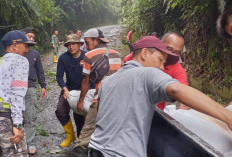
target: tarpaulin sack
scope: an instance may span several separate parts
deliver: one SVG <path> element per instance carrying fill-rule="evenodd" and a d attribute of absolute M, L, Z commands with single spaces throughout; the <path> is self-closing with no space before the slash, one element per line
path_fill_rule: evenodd
<path fill-rule="evenodd" d="M 87 112 L 88 112 L 89 108 L 92 103 L 94 97 L 94 93 L 97 91 L 94 89 L 89 89 L 84 99 L 84 102 L 82 110 L 80 111 L 77 110 L 77 103 L 79 99 L 81 91 L 79 90 L 73 90 L 69 92 L 67 102 L 68 100 L 69 105 L 74 112 L 80 115 L 86 116 Z"/>
<path fill-rule="evenodd" d="M 101 58 L 96 61 L 91 65 L 92 67 L 90 74 L 90 80 L 93 82 L 97 83 L 101 81 L 107 73 L 108 72 L 110 67 L 109 62 L 109 57 L 108 59 L 109 53 L 109 51 L 106 47 L 105 49 L 105 53 Z"/>

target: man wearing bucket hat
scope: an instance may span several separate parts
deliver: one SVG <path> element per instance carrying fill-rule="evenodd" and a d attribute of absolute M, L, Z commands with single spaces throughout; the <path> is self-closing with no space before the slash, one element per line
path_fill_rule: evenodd
<path fill-rule="evenodd" d="M 23 111 L 25 111 L 25 97 L 28 85 L 28 80 L 29 64 L 27 60 L 24 56 L 28 51 L 28 46 L 36 44 L 33 42 L 29 41 L 23 31 L 17 30 L 7 32 L 1 40 L 5 48 L 5 55 L 0 58 L 0 111 L 0 156 L 6 157 L 7 156 L 21 156 L 26 157 L 28 156 L 27 152 L 26 141 L 24 136 L 23 121 Z"/>
<path fill-rule="evenodd" d="M 86 52 L 80 50 L 80 46 L 84 43 L 78 38 L 78 36 L 74 34 L 70 34 L 72 35 L 69 35 L 67 40 L 64 45 L 68 48 L 68 51 L 62 54 L 59 58 L 57 68 L 57 72 L 56 76 L 57 82 L 62 89 L 61 93 L 60 94 L 58 103 L 57 108 L 55 112 L 58 119 L 62 125 L 64 129 L 66 134 L 66 138 L 60 145 L 60 147 L 65 147 L 69 146 L 71 142 L 75 141 L 75 136 L 73 127 L 69 113 L 70 113 L 70 107 L 67 100 L 69 92 L 69 91 L 74 90 L 80 90 L 81 88 L 82 74 L 82 67 L 84 56 Z M 84 116 L 79 115 L 75 113 L 74 112 L 74 117 L 77 129 L 77 136 L 79 136 L 81 130 L 84 123 Z M 64 72 L 66 76 L 66 82 L 64 82 Z"/>
<path fill-rule="evenodd" d="M 162 101 L 172 101 L 175 99 L 187 105 L 192 108 L 212 116 L 225 122 L 232 130 L 232 113 L 199 91 L 195 89 L 180 83 L 162 71 L 164 68 L 164 64 L 174 64 L 179 61 L 179 56 L 169 51 L 159 39 L 153 36 L 145 36 L 135 42 L 134 47 L 133 60 L 126 62 L 120 70 L 110 77 L 104 80 L 99 90 L 99 108 L 96 120 L 96 128 L 91 138 L 89 146 L 90 148 L 90 157 L 96 156 L 101 157 L 115 156 L 120 157 L 126 156 L 141 157 L 147 156 L 147 151 L 146 151 L 149 133 L 153 115 L 154 113 L 154 105 Z"/>
<path fill-rule="evenodd" d="M 108 49 L 106 44 L 109 42 L 104 36 L 102 31 L 98 29 L 94 28 L 92 28 L 87 31 L 84 35 L 84 39 L 86 44 L 86 48 L 90 51 L 86 53 L 83 66 L 83 78 L 80 98 L 77 104 L 77 106 L 78 110 L 82 110 L 85 96 L 89 88 L 89 83 L 91 70 L 93 69 L 93 63 L 94 63 L 103 57 L 104 53 L 105 55 L 108 50 L 109 56 L 108 55 L 110 67 L 106 75 L 106 77 L 114 73 L 120 68 L 122 63 L 120 55 L 117 51 L 112 49 Z M 90 136 L 91 136 L 95 129 L 95 120 L 97 113 L 98 104 L 97 99 L 97 91 L 100 85 L 102 80 L 99 82 L 95 82 L 96 84 L 96 91 L 94 99 L 87 114 L 85 121 L 85 123 L 81 132 L 77 145 L 74 150 L 76 152 L 79 154 L 87 154 L 88 152 L 88 145 L 90 140 Z"/>

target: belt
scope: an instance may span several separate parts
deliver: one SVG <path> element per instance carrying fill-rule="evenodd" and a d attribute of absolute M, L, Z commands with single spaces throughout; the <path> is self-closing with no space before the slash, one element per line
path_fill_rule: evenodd
<path fill-rule="evenodd" d="M 4 103 L 2 98 L 0 96 L 0 112 L 10 112 L 10 104 L 8 103 Z"/>

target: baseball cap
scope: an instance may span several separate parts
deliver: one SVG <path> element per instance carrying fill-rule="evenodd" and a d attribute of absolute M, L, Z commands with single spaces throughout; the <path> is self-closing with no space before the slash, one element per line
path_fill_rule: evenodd
<path fill-rule="evenodd" d="M 75 34 L 70 34 L 72 35 L 68 35 L 67 40 L 64 45 L 65 46 L 67 47 L 69 45 L 67 44 L 71 42 L 76 43 L 80 43 L 82 46 L 84 43 L 84 41 L 80 40 L 80 38 Z"/>
<path fill-rule="evenodd" d="M 106 43 L 109 43 L 109 40 L 105 38 L 102 31 L 96 28 L 92 28 L 92 29 L 87 30 L 84 35 L 84 38 L 91 37 L 89 38 L 94 37 L 96 37 L 100 39 L 102 41 Z"/>
<path fill-rule="evenodd" d="M 33 28 L 27 27 L 21 30 L 26 34 L 30 33 L 34 33 L 35 29 Z"/>
<path fill-rule="evenodd" d="M 24 32 L 20 30 L 15 30 L 11 31 L 5 34 L 1 40 L 4 46 L 6 47 L 12 45 L 14 42 L 19 43 L 25 43 L 29 45 L 30 46 L 32 46 L 36 44 L 37 43 L 28 40 Z"/>
<path fill-rule="evenodd" d="M 162 41 L 157 38 L 158 37 L 152 36 L 145 36 L 136 41 L 133 47 L 134 47 L 134 51 L 139 49 L 146 48 L 155 48 L 167 54 L 168 55 L 167 58 L 165 65 L 171 65 L 177 63 L 179 60 L 179 55 L 173 53 L 166 48 Z"/>

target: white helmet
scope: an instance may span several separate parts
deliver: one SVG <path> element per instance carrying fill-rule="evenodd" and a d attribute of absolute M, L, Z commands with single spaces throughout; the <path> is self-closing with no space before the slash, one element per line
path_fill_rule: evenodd
<path fill-rule="evenodd" d="M 69 105 L 74 112 L 80 115 L 81 115 L 85 116 L 87 113 L 91 104 L 92 104 L 93 99 L 95 91 L 96 91 L 95 89 L 92 89 L 88 90 L 88 91 L 84 100 L 84 102 L 83 106 L 82 111 L 78 111 L 77 108 L 77 103 L 79 99 L 81 91 L 79 90 L 74 90 L 70 91 L 68 97 L 67 102 L 68 100 Z"/>

